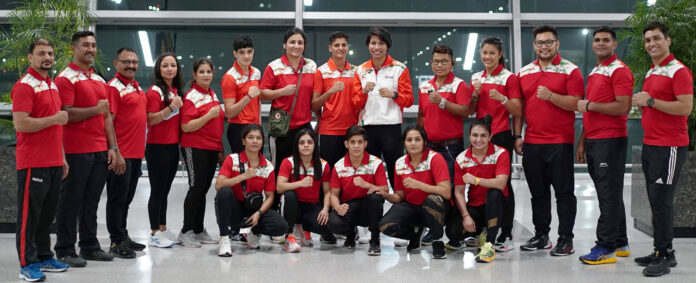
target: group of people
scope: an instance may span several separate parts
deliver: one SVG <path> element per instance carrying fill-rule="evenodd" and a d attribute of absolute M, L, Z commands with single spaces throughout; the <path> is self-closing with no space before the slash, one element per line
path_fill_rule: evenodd
<path fill-rule="evenodd" d="M 222 105 L 211 87 L 215 68 L 211 59 L 200 58 L 193 61 L 193 78 L 186 93 L 180 65 L 174 53 L 163 53 L 156 58 L 150 90 L 144 91 L 134 79 L 140 61 L 133 48 L 120 48 L 113 63 L 118 73 L 108 83 L 91 67 L 97 51 L 95 34 L 87 30 L 75 33 L 72 39 L 73 62 L 54 79 L 49 74 L 54 62 L 53 44 L 44 39 L 35 40 L 28 49 L 29 70 L 12 88 L 13 116 L 17 134 L 18 210 L 17 249 L 21 267 L 19 277 L 28 281 L 45 280 L 44 273 L 86 266 L 87 260 L 110 261 L 115 257 L 132 258 L 146 246 L 131 240 L 127 228 L 128 211 L 141 173 L 142 158 L 146 158 L 151 191 L 148 206 L 151 247 L 219 245 L 218 256 L 232 256 L 231 241 L 245 242 L 248 248 L 258 248 L 260 234 L 278 239 L 289 253 L 312 243 L 310 232 L 319 234 L 321 244 L 334 245 L 337 235 L 345 235 L 344 247 L 353 248 L 363 240 L 369 243 L 368 255 L 381 254 L 380 233 L 400 239 L 394 242 L 411 252 L 432 244 L 432 258 L 446 258 L 445 249 L 458 250 L 466 245 L 479 246 L 477 261 L 492 262 L 496 252 L 513 250 L 514 191 L 510 181 L 512 151 L 523 156 L 523 168 L 532 197 L 534 236 L 519 247 L 525 251 L 550 249 L 553 256 L 573 255 L 573 230 L 576 208 L 573 173 L 575 111 L 583 113 L 583 131 L 574 157 L 587 164 L 598 194 L 600 213 L 596 246 L 579 260 L 588 264 L 610 263 L 630 254 L 622 195 L 627 139 L 626 123 L 631 104 L 641 107 L 644 133 L 643 166 L 654 222 L 654 253 L 634 259 L 648 276 L 661 276 L 677 265 L 672 244 L 672 207 L 674 192 L 689 141 L 686 120 L 693 107 L 692 73 L 669 52 L 669 28 L 657 21 L 644 28 L 645 49 L 654 61 L 641 92 L 633 94 L 633 73 L 613 54 L 617 44 L 615 32 L 606 26 L 594 30 L 592 47 L 598 61 L 585 85 L 580 69 L 557 53 L 561 42 L 552 26 L 535 27 L 533 46 L 538 58 L 515 74 L 505 67 L 502 40 L 488 37 L 479 46 L 483 70 L 473 75 L 469 84 L 454 75 L 453 49 L 445 45 L 434 45 L 430 63 L 434 76 L 419 87 L 418 123 L 402 130 L 403 109 L 415 103 L 408 67 L 390 56 L 391 34 L 382 27 L 371 27 L 365 41 L 371 58 L 359 66 L 348 63 L 349 37 L 336 31 L 329 38 L 330 59 L 320 66 L 303 55 L 307 40 L 301 28 L 288 29 L 283 40 L 284 54 L 261 71 L 253 66 L 254 42 L 247 34 L 237 37 L 232 47 L 236 62 L 222 77 Z M 188 190 L 183 207 L 183 225 L 177 237 L 167 236 L 167 199 L 180 159 L 180 152 L 188 175 Z M 266 136 L 260 122 L 260 101 L 271 101 L 272 108 L 288 115 L 287 131 Z M 98 203 L 105 184 L 107 189 L 106 220 L 111 242 L 108 253 L 102 250 L 96 237 Z M 204 226 L 206 197 L 219 163 L 214 203 L 220 238 L 211 236 Z M 551 217 L 551 185 L 557 200 L 559 238 L 554 248 L 549 238 Z M 56 259 L 50 248 L 49 227 L 56 217 Z M 464 149 L 464 118 L 476 114 L 468 129 L 469 147 Z M 223 127 L 227 119 L 227 140 L 233 154 L 223 155 Z M 369 239 L 358 239 L 358 226 L 369 227 Z M 271 161 L 261 153 L 268 137 Z M 383 210 L 385 200 L 393 204 L 385 214 Z M 311 126 L 313 112 L 317 117 L 317 126 Z"/>

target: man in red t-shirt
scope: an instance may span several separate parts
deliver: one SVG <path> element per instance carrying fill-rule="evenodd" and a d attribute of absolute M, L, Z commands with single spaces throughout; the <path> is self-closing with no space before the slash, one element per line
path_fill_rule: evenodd
<path fill-rule="evenodd" d="M 60 110 L 60 99 L 58 91 L 49 74 L 54 62 L 54 47 L 48 40 L 38 39 L 29 46 L 28 59 L 31 65 L 27 72 L 13 87 L 11 91 L 13 119 L 17 137 L 16 155 L 18 194 L 18 217 L 16 234 L 17 250 L 21 267 L 19 278 L 29 281 L 35 281 L 45 279 L 44 271 L 65 271 L 69 266 L 54 259 L 50 248 L 50 230 L 48 229 L 54 218 L 59 197 L 61 179 L 67 175 L 68 167 L 62 148 L 62 126 L 68 122 L 68 113 Z"/>
<path fill-rule="evenodd" d="M 551 185 L 555 192 L 559 222 L 558 234 L 559 238 L 556 246 L 549 254 L 556 256 L 563 256 L 573 254 L 573 229 L 577 207 L 577 202 L 574 192 L 574 175 L 573 152 L 575 113 L 577 102 L 584 94 L 584 82 L 578 67 L 569 61 L 562 59 L 558 51 L 560 44 L 555 27 L 539 26 L 533 30 L 534 36 L 533 46 L 538 59 L 522 68 L 518 76 L 524 100 L 524 114 L 527 124 L 524 138 L 515 139 L 515 151 L 524 154 L 523 167 L 532 198 L 533 223 L 535 227 L 535 236 L 521 246 L 522 250 L 550 249 L 552 246 L 548 237 L 551 221 Z"/>
<path fill-rule="evenodd" d="M 56 220 L 57 241 L 54 248 L 60 260 L 74 267 L 82 267 L 86 265 L 86 260 L 111 261 L 114 256 L 102 251 L 96 236 L 97 228 L 97 207 L 106 181 L 107 171 L 112 170 L 117 174 L 122 174 L 125 170 L 125 162 L 118 149 L 112 118 L 109 108 L 108 93 L 104 79 L 90 67 L 97 53 L 96 40 L 94 33 L 90 31 L 80 31 L 73 34 L 71 48 L 74 54 L 73 60 L 66 69 L 60 72 L 55 81 L 61 97 L 62 109 L 68 112 L 68 122 L 64 127 L 63 144 L 67 162 L 71 169 L 62 185 Z M 77 232 L 78 218 L 80 239 L 79 244 L 81 251 L 78 257 L 74 246 L 77 240 Z"/>
<path fill-rule="evenodd" d="M 579 258 L 586 264 L 599 264 L 616 262 L 616 256 L 629 256 L 628 241 L 626 233 L 626 223 L 623 199 L 623 185 L 627 148 L 627 115 L 630 110 L 630 100 L 633 89 L 633 76 L 631 70 L 613 54 L 617 44 L 615 30 L 605 26 L 597 29 L 593 32 L 593 51 L 597 57 L 597 64 L 588 77 L 586 100 L 579 100 L 577 106 L 579 112 L 583 113 L 583 130 L 577 146 L 576 157 L 579 163 L 587 161 L 589 173 L 596 188 L 600 211 L 600 216 L 597 225 L 597 242 L 590 253 Z"/>
<path fill-rule="evenodd" d="M 691 71 L 669 51 L 671 40 L 668 27 L 660 22 L 651 22 L 643 29 L 644 47 L 654 62 L 645 78 L 642 91 L 634 95 L 632 101 L 633 105 L 642 107 L 642 125 L 644 132 L 642 155 L 642 166 L 653 219 L 654 253 L 634 259 L 640 266 L 648 266 L 642 271 L 645 276 L 660 276 L 670 272 L 669 268 L 677 265 L 672 244 L 673 236 L 673 208 L 674 194 L 681 170 L 684 163 L 689 142 L 687 119 L 692 112 L 693 104 L 693 77 Z"/>
<path fill-rule="evenodd" d="M 126 167 L 124 174 L 118 175 L 110 171 L 107 177 L 107 192 L 106 221 L 111 240 L 110 253 L 120 258 L 135 258 L 135 251 L 142 251 L 146 245 L 134 242 L 130 239 L 126 226 L 129 206 L 133 199 L 139 178 L 142 174 L 141 166 L 145 148 L 145 136 L 147 124 L 147 114 L 146 110 L 147 102 L 146 94 L 140 87 L 134 76 L 138 69 L 138 56 L 133 49 L 125 47 L 118 50 L 113 63 L 117 71 L 115 77 L 108 82 L 107 87 L 110 103 L 110 111 L 113 117 L 116 136 L 120 151 L 125 159 Z"/>

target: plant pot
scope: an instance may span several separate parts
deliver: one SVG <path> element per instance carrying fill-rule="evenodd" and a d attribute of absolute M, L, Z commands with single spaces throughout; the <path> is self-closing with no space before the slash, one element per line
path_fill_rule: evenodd
<path fill-rule="evenodd" d="M 696 203 L 696 152 L 688 151 L 686 157 L 686 161 L 682 168 L 675 193 L 674 200 L 674 238 L 692 238 L 696 237 L 696 206 L 693 205 Z M 649 235 L 653 236 L 652 214 L 650 208 L 641 161 L 642 146 L 632 146 L 632 162 L 631 201 L 631 215 L 634 219 L 634 227 L 639 230 Z"/>

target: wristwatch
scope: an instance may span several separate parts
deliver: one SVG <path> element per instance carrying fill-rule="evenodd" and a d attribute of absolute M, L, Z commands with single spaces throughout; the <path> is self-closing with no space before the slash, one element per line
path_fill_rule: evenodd
<path fill-rule="evenodd" d="M 647 105 L 649 108 L 653 108 L 652 107 L 654 104 L 654 99 L 655 98 L 651 97 L 647 100 Z"/>
<path fill-rule="evenodd" d="M 512 136 L 514 141 L 515 140 L 522 138 L 522 136 L 520 135 L 514 135 Z"/>
<path fill-rule="evenodd" d="M 109 146 L 108 149 L 111 150 L 115 150 L 113 151 L 118 152 L 118 150 L 119 150 L 117 146 Z"/>
<path fill-rule="evenodd" d="M 397 99 L 398 97 L 398 92 L 396 91 L 394 91 L 394 97 L 391 99 Z"/>
<path fill-rule="evenodd" d="M 445 103 L 448 101 L 444 98 L 441 98 L 441 100 L 439 104 L 439 108 L 444 110 L 445 108 Z"/>
<path fill-rule="evenodd" d="M 506 96 L 505 95 L 503 101 L 501 101 L 501 104 L 504 105 L 509 101 L 509 98 Z"/>

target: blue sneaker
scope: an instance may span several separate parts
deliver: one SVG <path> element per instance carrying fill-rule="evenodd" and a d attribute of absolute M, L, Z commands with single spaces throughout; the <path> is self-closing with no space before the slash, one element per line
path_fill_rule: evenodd
<path fill-rule="evenodd" d="M 62 272 L 68 269 L 70 265 L 61 262 L 55 259 L 55 258 L 51 258 L 49 259 L 39 263 L 39 267 L 40 271 L 47 272 Z"/>
<path fill-rule="evenodd" d="M 614 263 L 616 262 L 616 256 L 614 251 L 610 251 L 600 247 L 594 246 L 590 253 L 582 256 L 579 258 L 581 262 L 588 264 L 595 265 L 599 264 Z"/>
<path fill-rule="evenodd" d="M 427 246 L 432 245 L 432 244 L 434 240 L 429 229 L 428 230 L 423 237 L 422 236 L 421 243 L 422 245 Z"/>
<path fill-rule="evenodd" d="M 39 263 L 33 263 L 35 264 L 28 265 L 20 269 L 19 278 L 20 279 L 31 282 L 43 281 L 47 278 L 46 277 L 39 267 Z"/>

